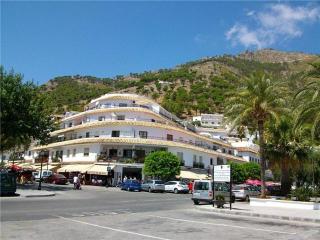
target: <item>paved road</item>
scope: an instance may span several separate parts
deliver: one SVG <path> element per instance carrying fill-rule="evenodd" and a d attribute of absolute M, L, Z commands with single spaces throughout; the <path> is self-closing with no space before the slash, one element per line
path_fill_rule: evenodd
<path fill-rule="evenodd" d="M 1 239 L 30 239 L 34 240 L 53 239 L 122 239 L 129 238 L 133 240 L 138 239 L 168 239 L 172 240 L 201 239 L 303 239 L 309 240 L 320 238 L 320 225 L 290 225 L 284 222 L 278 223 L 250 218 L 233 218 L 197 211 L 190 200 L 190 195 L 184 194 L 169 194 L 137 192 L 126 192 L 96 187 L 88 187 L 80 191 L 74 191 L 69 188 L 59 189 L 55 197 L 43 198 L 1 198 Z"/>

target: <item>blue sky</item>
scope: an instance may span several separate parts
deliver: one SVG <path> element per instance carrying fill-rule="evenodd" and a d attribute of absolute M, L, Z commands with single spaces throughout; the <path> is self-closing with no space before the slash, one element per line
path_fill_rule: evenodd
<path fill-rule="evenodd" d="M 300 51 L 320 54 L 320 5 L 316 2 L 244 2 L 240 1 L 234 2 L 107 2 L 103 1 L 91 2 L 77 2 L 73 1 L 45 2 L 38 1 L 30 2 L 5 1 L 1 3 L 1 63 L 7 70 L 12 68 L 17 72 L 24 74 L 25 80 L 31 80 L 41 84 L 56 76 L 81 74 L 102 77 L 112 77 L 116 75 L 125 75 L 131 72 L 140 72 L 173 67 L 179 64 L 204 57 L 225 54 L 236 54 L 247 49 L 256 49 L 269 47 L 286 51 Z"/>

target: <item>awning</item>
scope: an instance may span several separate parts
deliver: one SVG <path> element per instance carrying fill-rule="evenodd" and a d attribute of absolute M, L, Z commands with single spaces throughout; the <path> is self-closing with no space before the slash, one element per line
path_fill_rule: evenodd
<path fill-rule="evenodd" d="M 104 175 L 108 175 L 108 168 L 109 166 L 110 170 L 114 169 L 115 166 L 113 165 L 107 166 L 109 165 L 100 165 L 96 164 L 91 167 L 91 168 L 87 170 L 87 174 Z"/>
<path fill-rule="evenodd" d="M 67 172 L 77 172 L 84 173 L 94 165 L 90 164 L 74 164 L 72 165 L 66 165 L 57 170 L 58 173 Z"/>
<path fill-rule="evenodd" d="M 42 166 L 42 170 L 52 170 L 59 167 L 60 166 L 55 165 L 51 165 L 43 164 Z M 41 165 L 39 166 L 38 164 L 37 166 L 33 166 L 37 169 L 35 170 L 40 170 L 41 169 Z"/>
<path fill-rule="evenodd" d="M 205 174 L 197 174 L 193 172 L 189 171 L 181 170 L 180 173 L 180 175 L 176 177 L 179 177 L 185 179 L 208 179 L 208 176 Z"/>

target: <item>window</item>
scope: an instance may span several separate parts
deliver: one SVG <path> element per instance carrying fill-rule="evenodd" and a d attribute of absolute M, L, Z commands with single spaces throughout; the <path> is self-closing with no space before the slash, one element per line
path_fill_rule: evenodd
<path fill-rule="evenodd" d="M 148 132 L 146 131 L 139 131 L 139 137 L 142 138 L 147 138 L 148 134 Z"/>
<path fill-rule="evenodd" d="M 70 150 L 68 148 L 67 153 L 67 157 L 71 156 L 70 155 Z"/>
<path fill-rule="evenodd" d="M 128 158 L 132 158 L 132 150 L 130 149 L 124 149 L 123 152 L 123 157 Z"/>
<path fill-rule="evenodd" d="M 119 103 L 119 107 L 127 107 L 127 103 Z"/>
<path fill-rule="evenodd" d="M 178 159 L 179 158 L 182 162 L 184 160 L 183 157 L 183 152 L 177 152 Z"/>
<path fill-rule="evenodd" d="M 118 115 L 117 118 L 117 120 L 125 120 L 125 115 Z"/>
<path fill-rule="evenodd" d="M 210 158 L 210 165 L 213 165 L 213 160 L 214 159 Z"/>
<path fill-rule="evenodd" d="M 89 156 L 89 148 L 84 148 L 84 156 Z"/>
<path fill-rule="evenodd" d="M 73 153 L 72 156 L 75 157 L 76 155 L 76 149 L 73 149 Z"/>
<path fill-rule="evenodd" d="M 232 155 L 232 151 L 230 150 L 228 150 L 228 154 Z"/>
<path fill-rule="evenodd" d="M 223 159 L 219 157 L 217 159 L 217 165 L 223 165 L 224 163 Z"/>
<path fill-rule="evenodd" d="M 197 156 L 195 155 L 193 155 L 193 160 L 194 162 L 197 161 Z"/>
<path fill-rule="evenodd" d="M 167 134 L 167 140 L 169 141 L 173 141 L 173 135 L 169 134 Z"/>
<path fill-rule="evenodd" d="M 98 121 L 105 121 L 105 116 L 99 116 L 98 119 Z"/>
<path fill-rule="evenodd" d="M 28 156 L 31 156 L 31 151 L 28 151 Z"/>
<path fill-rule="evenodd" d="M 95 131 L 94 135 L 95 137 L 99 137 L 99 131 Z"/>
<path fill-rule="evenodd" d="M 120 137 L 120 131 L 112 131 L 112 137 Z"/>
<path fill-rule="evenodd" d="M 86 138 L 89 138 L 90 136 L 90 132 L 86 132 Z"/>
<path fill-rule="evenodd" d="M 70 122 L 69 125 L 69 127 L 72 127 L 72 122 Z"/>
<path fill-rule="evenodd" d="M 151 119 L 151 122 L 155 122 L 155 119 Z"/>

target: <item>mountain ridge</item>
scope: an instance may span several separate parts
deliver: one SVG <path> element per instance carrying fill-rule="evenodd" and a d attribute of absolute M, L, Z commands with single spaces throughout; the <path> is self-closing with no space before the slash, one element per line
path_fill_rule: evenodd
<path fill-rule="evenodd" d="M 304 71 L 310 68 L 310 63 L 320 60 L 319 55 L 302 53 L 303 52 L 285 52 L 272 49 L 263 49 L 255 51 L 246 51 L 236 55 L 224 55 L 211 57 L 207 57 L 181 64 L 171 69 L 160 69 L 156 71 L 146 71 L 142 73 L 131 73 L 126 76 L 119 75 L 114 78 L 100 78 L 92 76 L 61 76 L 50 80 L 45 84 L 41 86 L 42 92 L 46 95 L 45 100 L 48 107 L 55 113 L 61 113 L 65 111 L 82 111 L 83 107 L 92 99 L 106 93 L 114 92 L 125 93 L 135 93 L 148 96 L 152 98 L 163 106 L 168 110 L 183 118 L 202 112 L 223 112 L 225 96 L 227 92 L 239 86 L 239 79 L 256 71 L 264 71 L 274 75 L 282 76 L 286 76 Z"/>

